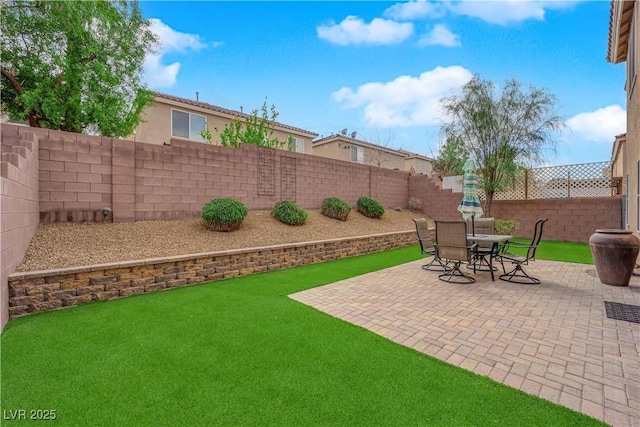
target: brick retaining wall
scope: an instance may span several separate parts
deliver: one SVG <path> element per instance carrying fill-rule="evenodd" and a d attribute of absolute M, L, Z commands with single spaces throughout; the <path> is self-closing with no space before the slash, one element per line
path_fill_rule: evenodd
<path fill-rule="evenodd" d="M 216 252 L 91 266 L 12 274 L 9 278 L 9 313 L 12 318 L 32 313 L 45 311 L 97 301 L 106 300 L 218 280 L 238 276 L 343 258 L 407 246 L 416 243 L 415 231 L 406 231 L 365 236 Z"/>

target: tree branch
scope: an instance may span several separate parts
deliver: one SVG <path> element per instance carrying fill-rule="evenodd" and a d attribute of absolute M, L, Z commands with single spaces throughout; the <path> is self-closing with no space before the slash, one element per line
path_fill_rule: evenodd
<path fill-rule="evenodd" d="M 6 78 L 11 84 L 14 88 L 19 96 L 23 94 L 25 92 L 24 91 L 21 85 L 15 77 L 10 71 L 3 67 L 2 66 L 1 71 L 2 76 Z"/>

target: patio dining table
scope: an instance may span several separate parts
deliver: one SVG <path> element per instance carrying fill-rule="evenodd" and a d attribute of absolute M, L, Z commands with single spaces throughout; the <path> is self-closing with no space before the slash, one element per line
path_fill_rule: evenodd
<path fill-rule="evenodd" d="M 491 275 L 492 281 L 495 281 L 493 263 L 493 259 L 498 255 L 498 245 L 501 243 L 505 243 L 514 237 L 510 235 L 500 235 L 478 234 L 473 235 L 471 234 L 467 234 L 467 241 L 471 243 L 492 243 L 491 250 L 488 252 L 476 252 L 476 261 L 482 262 L 483 259 L 488 264 Z M 488 255 L 488 262 L 486 258 Z"/>

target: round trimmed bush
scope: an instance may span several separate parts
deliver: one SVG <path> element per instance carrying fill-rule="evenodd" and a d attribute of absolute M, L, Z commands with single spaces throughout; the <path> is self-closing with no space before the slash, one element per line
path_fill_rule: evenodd
<path fill-rule="evenodd" d="M 322 203 L 321 213 L 325 216 L 343 221 L 346 221 L 349 214 L 352 208 L 344 201 L 336 197 L 330 197 L 324 199 Z"/>
<path fill-rule="evenodd" d="M 236 199 L 230 198 L 216 198 L 203 207 L 201 216 L 207 228 L 217 231 L 233 231 L 237 230 L 248 213 L 248 209 L 243 203 Z"/>
<path fill-rule="evenodd" d="M 422 212 L 422 203 L 421 199 L 414 197 L 410 197 L 408 201 L 408 205 L 410 210 L 414 212 Z"/>
<path fill-rule="evenodd" d="M 505 235 L 510 235 L 514 233 L 519 227 L 519 223 L 517 220 L 495 219 L 494 224 L 495 229 L 498 234 Z"/>
<path fill-rule="evenodd" d="M 292 225 L 303 225 L 308 217 L 308 215 L 304 209 L 303 209 L 295 203 L 290 201 L 281 201 L 277 203 L 272 211 L 272 215 L 279 221 L 285 224 Z"/>
<path fill-rule="evenodd" d="M 371 218 L 380 218 L 384 215 L 385 211 L 382 205 L 376 200 L 365 196 L 358 199 L 357 204 L 357 210 L 364 215 Z"/>

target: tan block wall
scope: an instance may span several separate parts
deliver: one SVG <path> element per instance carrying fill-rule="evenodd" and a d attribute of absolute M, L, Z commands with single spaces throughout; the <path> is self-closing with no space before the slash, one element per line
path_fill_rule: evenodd
<path fill-rule="evenodd" d="M 9 280 L 9 312 L 12 317 L 87 303 L 174 288 L 238 276 L 343 258 L 406 246 L 417 243 L 414 231 L 349 238 L 237 250 L 153 260 L 25 273 L 14 273 Z"/>
<path fill-rule="evenodd" d="M 216 197 L 234 197 L 243 201 L 251 209 L 271 209 L 277 201 L 284 199 L 293 200 L 305 208 L 318 209 L 323 199 L 330 196 L 340 197 L 354 206 L 359 197 L 366 195 L 376 198 L 386 207 L 405 207 L 408 200 L 406 184 L 408 174 L 398 171 L 385 175 L 386 182 L 380 183 L 375 182 L 377 174 L 370 167 L 302 154 L 244 145 L 237 149 L 188 142 L 173 139 L 170 147 L 137 143 L 135 155 L 135 220 L 172 219 L 198 216 L 204 204 Z"/>
<path fill-rule="evenodd" d="M 1 258 L 0 273 L 0 331 L 9 319 L 9 299 L 8 277 L 15 271 L 15 267 L 20 263 L 30 242 L 38 227 L 39 219 L 38 138 L 32 133 L 28 132 L 29 128 L 2 125 L 2 159 L 0 163 L 0 243 Z"/>
<path fill-rule="evenodd" d="M 543 239 L 551 240 L 588 243 L 590 237 L 596 229 L 607 228 L 619 229 L 621 225 L 622 204 L 620 197 L 612 198 L 579 198 L 557 199 L 519 200 L 512 201 L 500 200 L 494 200 L 492 205 L 491 216 L 495 218 L 517 220 L 520 228 L 513 234 L 517 237 L 532 238 L 534 224 L 538 219 L 545 218 L 549 219 L 544 228 Z M 423 212 L 435 220 L 450 220 L 463 219 L 457 209 L 463 194 L 440 189 L 438 182 L 425 176 L 410 176 L 409 181 L 409 191 L 411 196 L 421 198 L 423 205 Z"/>
<path fill-rule="evenodd" d="M 409 192 L 411 196 L 419 198 L 422 202 L 423 208 L 423 212 L 428 216 L 435 220 L 455 220 L 462 219 L 461 214 L 456 210 L 462 198 L 462 193 L 453 193 L 451 189 L 441 190 L 441 182 L 436 179 L 425 176 L 417 175 L 409 177 Z"/>
<path fill-rule="evenodd" d="M 39 156 L 40 206 L 43 221 L 102 221 L 102 208 L 111 208 L 113 221 L 161 220 L 198 217 L 204 204 L 217 197 L 234 197 L 243 201 L 251 209 L 271 209 L 277 201 L 284 199 L 296 201 L 304 208 L 319 208 L 323 199 L 330 196 L 341 197 L 353 206 L 360 196 L 370 196 L 377 199 L 387 208 L 406 207 L 408 199 L 407 173 L 402 171 L 382 171 L 377 168 L 281 150 L 269 149 L 243 144 L 238 150 L 209 144 L 173 139 L 168 146 L 39 129 L 32 129 L 40 138 Z M 7 129 L 15 131 L 18 126 L 7 125 Z"/>
<path fill-rule="evenodd" d="M 551 199 L 516 201 L 493 201 L 492 216 L 501 219 L 516 219 L 519 223 L 519 228 L 514 234 L 518 237 L 532 238 L 534 225 L 537 220 L 543 218 L 550 219 L 545 224 L 543 232 L 543 239 L 551 240 L 588 243 L 590 236 L 598 229 L 609 228 L 620 229 L 622 203 L 619 197 L 613 198 L 585 198 Z"/>

